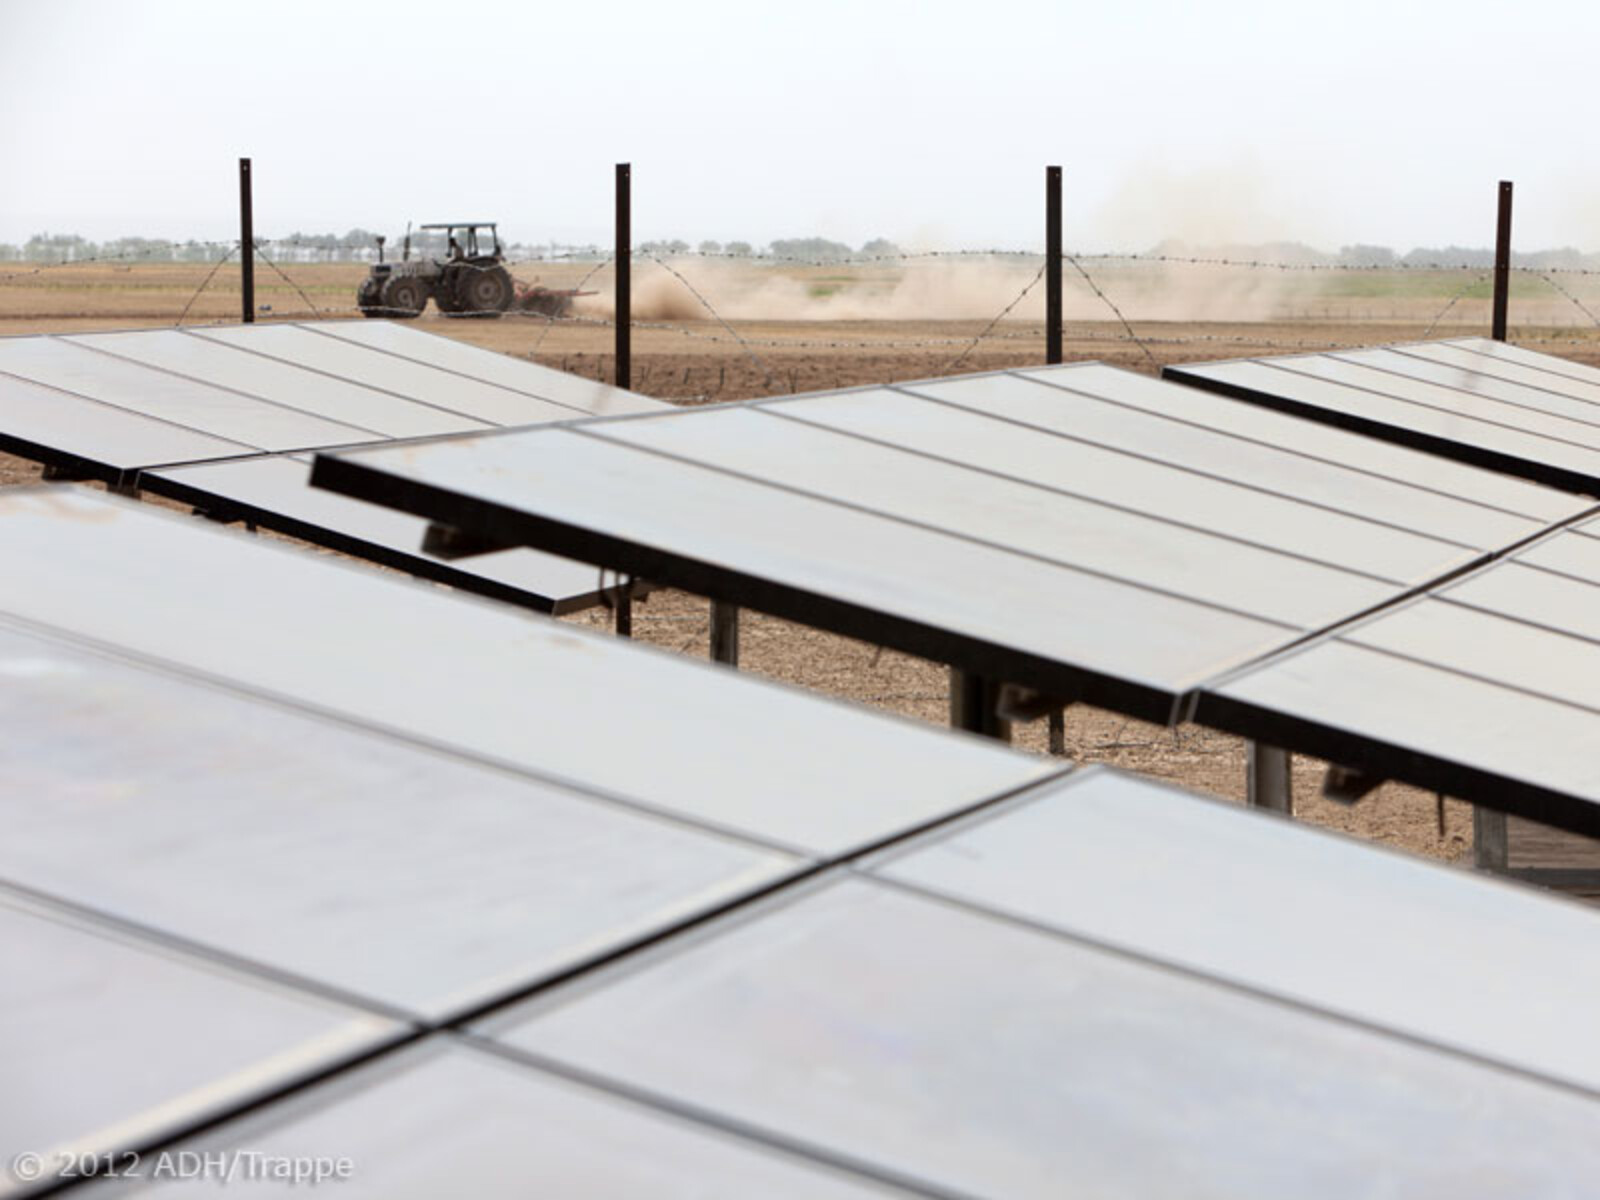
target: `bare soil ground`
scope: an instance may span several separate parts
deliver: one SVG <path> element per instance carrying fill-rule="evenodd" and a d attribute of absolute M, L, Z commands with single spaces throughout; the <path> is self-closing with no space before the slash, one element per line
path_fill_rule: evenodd
<path fill-rule="evenodd" d="M 957 318 L 820 320 L 692 319 L 670 314 L 633 332 L 633 386 L 644 393 L 687 404 L 914 379 L 1043 363 L 1043 327 L 1036 321 Z M 1066 331 L 1067 359 L 1095 359 L 1153 373 L 1161 364 L 1411 339 L 1483 334 L 1487 311 L 1477 299 L 1462 300 L 1436 321 L 1449 296 L 1402 294 L 1391 297 L 1291 297 L 1277 314 L 1253 321 L 1146 320 L 1129 311 L 1138 340 L 1117 319 L 1073 321 Z M 23 274 L 0 268 L 0 335 L 164 326 L 238 320 L 237 267 L 211 274 L 209 264 L 70 266 Z M 947 722 L 946 670 L 939 665 L 748 612 L 743 618 L 741 668 L 935 724 Z M 1110 763 L 1238 801 L 1244 797 L 1244 746 L 1238 739 L 1193 726 L 1167 730 L 1080 705 L 1067 713 L 1067 752 L 1077 761 Z M 1455 860 L 1471 852 L 1469 806 L 1449 800 L 1439 809 L 1433 794 L 1390 783 L 1353 807 L 1319 797 L 1323 763 L 1295 760 L 1295 807 L 1301 819 L 1432 857 Z M 491 321 L 445 319 L 430 309 L 415 327 L 609 382 L 614 368 L 614 330 L 598 316 L 559 321 L 525 317 Z M 260 269 L 256 284 L 262 319 L 351 318 L 360 266 L 284 266 L 287 280 Z M 706 601 L 675 591 L 657 592 L 635 612 L 637 638 L 694 657 L 706 654 L 709 626 Z M 1547 324 L 1513 327 L 1513 339 L 1600 366 L 1600 330 L 1574 327 L 1554 310 L 1530 305 L 1527 310 Z M 38 466 L 0 454 L 0 487 L 38 481 Z M 569 267 L 517 270 L 519 278 L 572 287 L 582 273 Z M 1025 750 L 1045 752 L 1043 721 L 1016 727 L 1015 742 Z M 602 628 L 610 617 L 598 609 L 565 619 Z"/>

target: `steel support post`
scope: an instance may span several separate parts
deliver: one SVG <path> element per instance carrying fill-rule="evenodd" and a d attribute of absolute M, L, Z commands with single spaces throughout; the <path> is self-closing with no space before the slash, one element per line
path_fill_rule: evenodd
<path fill-rule="evenodd" d="M 710 657 L 714 661 L 737 668 L 739 660 L 739 608 L 735 605 L 715 600 L 711 602 L 710 621 Z"/>
<path fill-rule="evenodd" d="M 1288 751 L 1252 741 L 1247 743 L 1247 803 L 1251 806 L 1292 814 L 1293 810 L 1291 769 L 1293 756 Z"/>

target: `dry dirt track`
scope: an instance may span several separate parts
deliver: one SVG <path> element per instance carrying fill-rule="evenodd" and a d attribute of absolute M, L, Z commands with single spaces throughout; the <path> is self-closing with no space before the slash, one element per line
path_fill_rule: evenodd
<path fill-rule="evenodd" d="M 642 392 L 688 404 L 1037 364 L 1043 359 L 1042 328 L 1029 322 L 1004 323 L 974 347 L 988 321 L 836 321 L 739 322 L 736 336 L 712 321 L 678 321 L 670 328 L 642 328 L 635 332 L 633 383 Z M 754 614 L 745 614 L 740 664 L 744 669 L 935 723 L 944 723 L 947 711 L 945 670 L 937 665 Z M 1416 338 L 1424 331 L 1415 321 L 1347 319 L 1325 323 L 1138 323 L 1141 347 L 1116 322 L 1080 323 L 1067 330 L 1067 358 L 1092 358 L 1150 371 L 1160 363 Z M 1067 749 L 1076 760 L 1114 763 L 1238 801 L 1244 789 L 1244 754 L 1240 740 L 1191 726 L 1169 731 L 1080 706 L 1067 714 Z M 76 292 L 56 284 L 46 293 L 0 284 L 0 334 L 171 325 L 198 268 L 153 268 L 149 279 L 136 270 Z M 1434 795 L 1390 784 L 1352 808 L 1319 797 L 1322 763 L 1296 760 L 1296 813 L 1309 821 L 1435 857 L 1458 859 L 1470 850 L 1470 809 L 1447 801 L 1441 833 Z M 587 322 L 445 320 L 429 311 L 416 327 L 609 381 L 614 361 L 611 328 Z M 706 603 L 683 593 L 661 592 L 636 611 L 637 637 L 685 654 L 704 655 L 709 636 Z M 1529 340 L 1560 339 L 1542 348 L 1600 363 L 1600 339 L 1553 328 L 1521 331 Z M 326 268 L 331 282 L 307 295 L 328 316 L 350 316 L 347 268 Z M 31 482 L 40 474 L 33 465 L 0 455 L 0 486 Z M 1016 742 L 1025 749 L 1044 752 L 1044 722 L 1016 727 Z M 230 314 L 214 296 L 192 310 L 188 322 L 224 319 Z M 1473 322 L 1434 330 L 1434 336 L 1479 334 L 1484 326 Z M 607 615 L 593 611 L 566 619 L 601 627 Z M 290 315 L 305 297 L 291 296 L 270 315 Z"/>

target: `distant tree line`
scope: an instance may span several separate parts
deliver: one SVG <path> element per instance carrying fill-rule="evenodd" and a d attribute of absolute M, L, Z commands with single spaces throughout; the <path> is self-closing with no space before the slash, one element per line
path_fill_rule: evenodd
<path fill-rule="evenodd" d="M 236 241 L 171 241 L 138 237 L 126 237 L 97 243 L 74 234 L 44 233 L 35 234 L 21 245 L 0 243 L 0 261 L 69 262 L 110 259 L 164 262 L 209 262 L 234 253 Z M 894 243 L 882 238 L 871 239 L 855 251 L 849 245 L 820 237 L 778 239 L 759 248 L 746 241 L 701 241 L 693 250 L 703 255 L 738 257 L 762 256 L 814 260 L 849 260 L 899 255 L 900 250 Z M 262 254 L 281 262 L 371 262 L 378 258 L 377 233 L 357 227 L 343 234 L 294 232 L 284 238 L 258 239 Z M 611 251 L 596 244 L 551 243 L 512 242 L 503 248 L 511 259 L 605 259 Z M 447 251 L 444 233 L 416 230 L 409 235 L 413 254 L 441 256 Z M 679 239 L 645 241 L 636 247 L 640 253 L 665 257 L 691 253 L 690 243 Z M 384 255 L 393 259 L 403 254 L 403 235 L 388 237 Z"/>
<path fill-rule="evenodd" d="M 1191 258 L 1313 266 L 1361 268 L 1420 268 L 1430 266 L 1485 269 L 1493 267 L 1493 249 L 1455 246 L 1415 248 L 1404 254 L 1382 245 L 1352 244 L 1331 253 L 1297 242 L 1200 246 L 1170 239 L 1147 251 L 1145 257 Z M 163 262 L 213 262 L 234 252 L 237 243 L 229 241 L 180 241 L 127 237 L 97 243 L 74 234 L 35 233 L 22 245 L 0 243 L 0 261 L 50 263 L 108 259 Z M 702 255 L 847 262 L 896 257 L 903 252 L 894 242 L 877 237 L 854 249 L 846 243 L 815 237 L 777 239 L 758 247 L 746 241 L 703 240 L 693 247 L 681 239 L 650 240 L 637 245 L 637 252 L 661 257 L 680 256 L 694 252 Z M 280 262 L 372 262 L 378 257 L 377 233 L 356 227 L 343 234 L 294 232 L 286 237 L 259 240 L 262 254 Z M 513 242 L 504 247 L 507 257 L 516 260 L 561 259 L 603 261 L 611 252 L 595 244 L 550 243 Z M 1600 254 L 1567 247 L 1512 254 L 1513 266 L 1537 270 L 1570 269 L 1600 270 Z M 415 230 L 411 235 L 412 252 L 419 255 L 442 256 L 446 251 L 445 234 Z M 402 237 L 389 237 L 385 257 L 396 258 L 402 254 Z"/>

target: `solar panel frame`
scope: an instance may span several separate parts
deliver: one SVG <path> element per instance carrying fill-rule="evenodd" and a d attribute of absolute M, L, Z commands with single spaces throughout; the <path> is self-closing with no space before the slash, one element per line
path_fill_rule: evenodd
<path fill-rule="evenodd" d="M 1161 678 L 1134 670 L 1105 669 L 1090 658 L 1023 647 L 1017 640 L 965 631 L 900 599 L 899 607 L 853 594 L 798 578 L 797 517 L 824 514 L 836 523 L 835 541 L 863 544 L 868 526 L 845 526 L 852 502 L 783 480 L 772 459 L 741 469 L 730 459 L 710 463 L 684 441 L 692 430 L 751 410 L 813 424 L 806 406 L 886 397 L 900 404 L 941 405 L 920 393 L 952 385 L 939 381 L 656 414 L 610 418 L 564 427 L 560 452 L 550 451 L 551 430 L 449 439 L 448 451 L 461 466 L 456 486 L 445 467 L 426 473 L 447 447 L 418 445 L 393 471 L 386 468 L 382 451 L 318 455 L 312 484 L 406 511 L 507 544 L 528 544 L 754 609 L 952 664 L 965 671 L 1024 684 L 1053 696 L 1098 704 L 1151 720 L 1170 724 L 1183 700 L 1201 681 L 1229 669 L 1227 659 Z M 734 524 L 758 520 L 787 529 L 788 575 L 755 564 L 752 538 L 737 553 L 715 543 Z M 1252 642 L 1235 634 L 1233 664 L 1254 659 L 1316 631 L 1319 621 L 1299 626 L 1256 610 L 1233 615 L 1266 623 Z M 1335 617 L 1342 620 L 1482 560 L 1505 543 L 1445 556 L 1368 605 L 1350 604 Z M 860 512 L 870 522 L 897 522 L 905 539 L 948 536 L 950 530 L 867 505 Z M 519 460 L 506 446 L 515 438 L 539 480 L 537 502 L 514 497 Z M 1167 597 L 1158 587 L 1075 564 L 1072 571 Z M 676 451 L 636 444 L 654 428 L 682 432 Z M 1090 367 L 1057 368 L 1067 384 L 1038 390 L 1068 406 L 1072 374 Z M 605 510 L 626 487 L 638 492 L 626 518 Z M 1577 502 L 1529 497 L 1568 515 L 1581 510 Z M 1549 521 L 1518 516 L 1523 537 L 1538 534 Z M 677 479 L 644 460 L 653 455 L 680 467 Z M 989 486 L 1006 474 L 990 464 L 979 470 Z M 1010 478 L 1048 488 L 1043 476 L 1011 473 Z M 1002 372 L 970 379 L 1014 381 L 1018 376 Z M 897 584 L 903 591 L 919 578 L 910 569 Z M 1274 623 L 1282 631 L 1271 648 L 1264 639 Z M 618 449 L 634 452 L 628 475 Z M 1464 512 L 1480 502 L 1458 498 L 1454 501 Z M 1500 491 L 1528 497 L 1517 483 Z M 692 537 L 684 530 L 690 524 L 709 532 Z M 1507 511 L 1489 506 L 1482 510 L 1507 519 Z M 935 458 L 933 450 L 895 450 Z M 1097 615 L 1121 605 L 1092 605 Z M 806 568 L 815 571 L 821 558 L 809 557 Z M 957 475 L 969 462 L 951 463 Z"/>
<path fill-rule="evenodd" d="M 532 1193 L 560 1197 L 658 1197 L 664 1200 L 811 1200 L 868 1200 L 872 1197 L 926 1196 L 798 1153 L 574 1078 L 539 1069 L 476 1039 L 440 1034 L 326 1081 L 173 1148 L 173 1154 L 222 1156 L 250 1151 L 291 1160 L 350 1160 L 353 1172 L 338 1190 L 359 1197 L 389 1197 L 401 1194 L 520 1198 Z M 182 1178 L 138 1191 L 138 1195 L 228 1195 L 236 1190 L 226 1179 Z"/>
<path fill-rule="evenodd" d="M 1092 764 L 1052 783 L 888 847 L 857 864 L 858 870 L 905 887 L 1149 958 L 1524 1072 L 1578 1086 L 1600 1097 L 1600 1054 L 1579 1046 L 1588 1019 L 1585 978 L 1600 984 L 1599 916 L 1592 907 L 1302 822 L 1269 810 L 1245 808 L 1150 777 Z M 1263 908 L 1262 896 L 1291 896 L 1293 904 Z M 1453 1003 L 1470 994 L 1471 1007 Z"/>
<path fill-rule="evenodd" d="M 421 527 L 401 533 L 391 516 L 363 504 L 328 504 L 324 493 L 285 494 L 282 504 L 266 504 L 256 479 L 283 468 L 248 465 L 248 460 L 295 459 L 301 447 L 274 452 L 254 440 L 230 440 L 165 418 L 0 371 L 0 449 L 45 464 L 53 478 L 97 479 L 122 490 L 145 490 L 195 507 L 225 522 L 242 521 L 506 603 L 559 615 L 614 601 L 624 583 L 603 584 L 599 572 L 555 556 L 522 549 L 493 559 L 448 561 L 419 551 Z M 264 326 L 242 326 L 225 338 L 174 328 L 0 338 L 0 355 L 47 347 L 88 369 L 97 365 L 118 381 L 119 398 L 138 380 L 166 381 L 192 398 L 209 391 L 231 403 L 312 422 L 327 420 L 316 409 L 330 398 L 363 421 L 320 448 L 489 431 L 497 426 L 434 404 L 250 350 Z M 494 393 L 559 421 L 582 419 L 594 412 L 666 410 L 663 402 L 415 330 L 399 329 L 405 354 L 369 345 L 390 323 L 352 321 L 281 326 L 327 346 L 437 374 L 443 370 L 424 362 L 427 351 L 461 352 L 451 362 L 495 377 Z M 472 386 L 492 385 L 454 368 L 440 376 Z M 632 596 L 647 595 L 649 585 L 633 582 Z M 531 377 L 537 388 L 510 386 Z"/>
<path fill-rule="evenodd" d="M 0 809 L 11 834 L 0 843 L 0 883 L 179 945 L 187 952 L 415 1023 L 456 1019 L 632 947 L 812 869 L 817 861 L 543 780 L 514 775 L 456 755 L 112 657 L 0 622 L 0 708 L 18 743 L 0 767 Z"/>
<path fill-rule="evenodd" d="M 1483 380 L 1504 397 L 1521 388 L 1521 403 L 1437 383 L 1423 383 L 1404 374 L 1368 367 L 1362 382 L 1332 382 L 1313 373 L 1350 365 L 1347 354 L 1308 354 L 1168 365 L 1162 378 L 1532 482 L 1589 496 L 1600 495 L 1600 409 L 1590 416 L 1591 401 L 1582 393 L 1600 381 L 1574 375 L 1572 389 L 1562 391 L 1565 368 L 1559 358 L 1520 351 L 1507 360 L 1549 374 L 1549 388 L 1573 416 L 1554 416 L 1527 406 L 1537 395 L 1524 384 L 1503 383 L 1495 373 L 1495 357 L 1477 339 L 1430 343 L 1401 343 L 1360 353 L 1392 355 L 1391 366 L 1404 367 L 1407 356 L 1416 364 L 1431 364 L 1433 360 L 1411 353 L 1437 346 L 1471 353 L 1484 358 Z"/>
<path fill-rule="evenodd" d="M 140 1151 L 401 1042 L 412 1034 L 404 1023 L 236 969 L 0 885 L 0 921 L 7 929 L 8 970 L 0 977 L 0 1003 L 9 1018 L 0 1033 L 6 1045 L 7 1084 L 32 1079 L 32 1086 L 0 1088 L 0 1154 L 10 1168 L 21 1153 L 39 1154 L 43 1183 L 57 1182 L 63 1153 L 91 1157 Z M 0 1191 L 9 1192 L 13 1178 L 0 1181 Z"/>
<path fill-rule="evenodd" d="M 1600 658 L 1600 621 L 1592 616 L 1600 582 L 1526 563 L 1529 556 L 1543 558 L 1553 544 L 1577 538 L 1586 552 L 1600 523 L 1586 514 L 1498 559 L 1409 599 L 1207 683 L 1192 699 L 1191 717 L 1205 724 L 1362 770 L 1375 778 L 1398 780 L 1585 836 L 1600 837 L 1600 769 L 1584 770 L 1580 750 L 1600 729 L 1600 694 L 1587 698 L 1581 689 L 1587 677 L 1535 684 L 1530 677 L 1546 659 L 1558 675 L 1580 670 L 1582 661 Z M 1398 623 L 1421 621 L 1424 634 L 1435 634 L 1423 611 L 1439 605 L 1476 616 L 1482 631 L 1446 644 L 1447 659 L 1434 658 L 1394 629 Z M 1538 604 L 1517 593 L 1519 577 L 1553 593 Z M 1560 771 L 1564 753 L 1580 755 L 1579 768 Z"/>
<path fill-rule="evenodd" d="M 149 506 L 70 487 L 34 487 L 0 493 L 0 551 L 35 560 L 37 566 L 0 591 L 0 611 L 14 623 L 426 745 L 783 850 L 822 858 L 852 852 L 1058 773 L 1063 768 L 973 737 L 950 738 L 919 723 L 803 692 L 654 649 L 275 543 L 233 535 Z M 717 738 L 724 790 L 712 794 L 689 767 L 704 760 L 703 748 L 686 731 Z M 478 687 L 469 706 L 451 701 L 426 682 L 453 676 L 472 662 Z M 637 755 L 604 753 L 605 731 L 621 720 L 642 740 Z M 328 611 L 361 613 L 360 622 L 333 630 L 324 619 Z M 103 603 L 107 579 L 120 579 L 121 604 Z M 203 568 L 187 574 L 172 566 L 197 554 Z M 747 795 L 758 790 L 767 804 L 753 813 Z"/>
<path fill-rule="evenodd" d="M 525 547 L 459 560 L 446 560 L 420 550 L 427 522 L 309 487 L 310 460 L 302 456 L 257 456 L 143 470 L 135 478 L 135 487 L 192 507 L 198 512 L 222 523 L 244 522 L 483 597 L 550 615 L 563 615 L 604 604 L 613 606 L 623 591 L 638 599 L 652 590 L 645 581 L 605 583 L 596 568 Z M 265 476 L 294 472 L 300 474 L 297 488 L 285 489 L 280 500 L 269 504 L 262 491 L 272 489 Z"/>
<path fill-rule="evenodd" d="M 1379 1169 L 1427 1193 L 1429 1174 L 1468 1155 L 1551 1182 L 1594 1152 L 1595 1093 L 1488 1063 L 1087 942 L 994 912 L 912 892 L 869 875 L 837 873 L 805 883 L 478 1023 L 473 1030 L 541 1068 L 570 1071 L 718 1123 L 781 1137 L 848 1166 L 861 1162 L 942 1195 L 1190 1194 L 1199 1179 L 1225 1195 L 1344 1194 Z M 1274 1165 L 1251 1184 L 1265 1153 Z"/>

